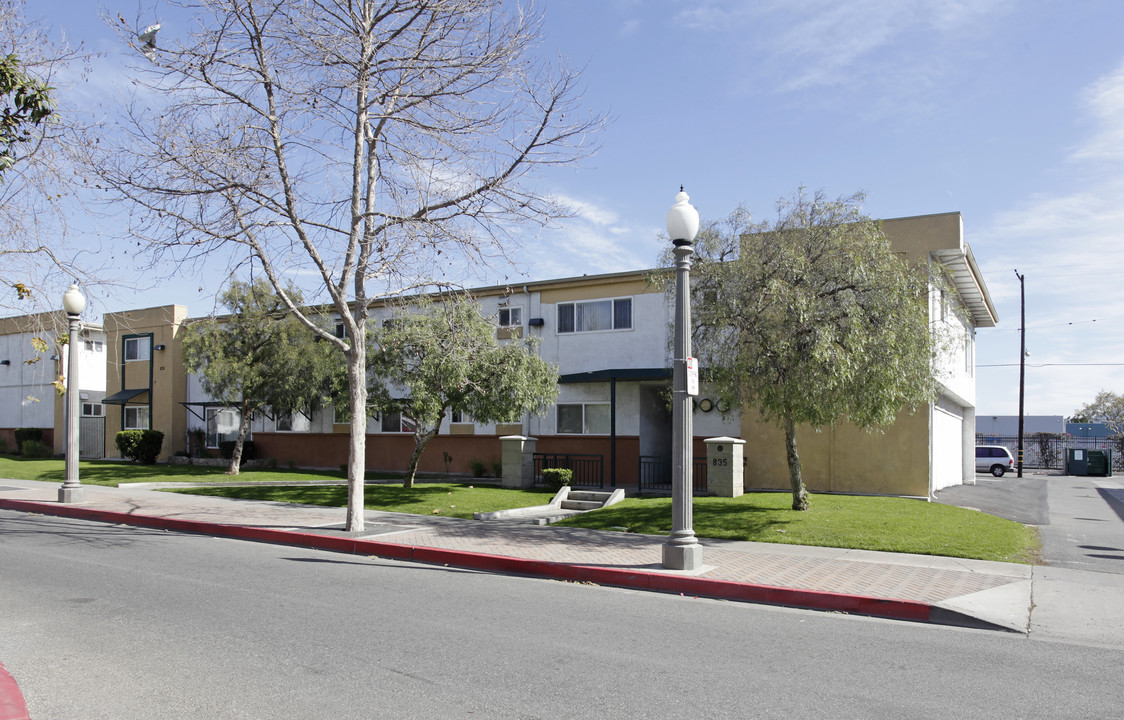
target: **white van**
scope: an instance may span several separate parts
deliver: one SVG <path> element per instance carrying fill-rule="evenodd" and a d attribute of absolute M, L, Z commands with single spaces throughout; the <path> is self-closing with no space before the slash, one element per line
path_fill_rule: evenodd
<path fill-rule="evenodd" d="M 976 458 L 976 472 L 989 472 L 996 477 L 1003 477 L 1006 471 L 1014 468 L 1014 460 L 1009 450 L 1004 446 L 976 446 L 975 450 Z"/>

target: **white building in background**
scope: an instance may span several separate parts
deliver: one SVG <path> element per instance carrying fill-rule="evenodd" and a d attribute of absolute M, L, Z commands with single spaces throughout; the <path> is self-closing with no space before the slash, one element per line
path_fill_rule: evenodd
<path fill-rule="evenodd" d="M 1018 436 L 1018 416 L 1014 415 L 997 416 L 983 415 L 977 415 L 976 420 L 976 436 L 982 438 L 981 445 L 988 438 L 1001 438 Z M 1067 430 L 1065 416 L 1023 416 L 1024 435 L 1042 432 L 1047 433 L 1064 434 Z"/>
<path fill-rule="evenodd" d="M 44 442 L 49 445 L 53 444 L 56 415 L 64 410 L 54 384 L 56 379 L 65 378 L 69 345 L 59 345 L 55 340 L 66 333 L 66 316 L 60 311 L 0 319 L 0 436 L 14 449 L 14 430 L 21 428 L 38 428 L 43 430 Z M 84 416 L 102 416 L 101 401 L 105 394 L 106 369 L 105 336 L 100 325 L 84 323 L 79 338 L 83 351 L 80 357 L 79 376 L 79 389 Z"/>

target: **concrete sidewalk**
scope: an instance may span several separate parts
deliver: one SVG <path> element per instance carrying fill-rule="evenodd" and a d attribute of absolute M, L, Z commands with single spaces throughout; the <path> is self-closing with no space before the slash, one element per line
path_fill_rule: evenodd
<path fill-rule="evenodd" d="M 127 486 L 116 488 L 86 486 L 84 503 L 68 505 L 57 503 L 58 484 L 0 479 L 0 508 L 178 530 L 477 569 L 643 589 L 917 621 L 992 628 L 1027 634 L 1031 626 L 1032 566 L 951 558 L 776 544 L 703 540 L 705 566 L 697 572 L 667 571 L 659 564 L 664 537 L 368 511 L 364 533 L 354 534 L 343 531 L 344 509 L 186 495 Z"/>

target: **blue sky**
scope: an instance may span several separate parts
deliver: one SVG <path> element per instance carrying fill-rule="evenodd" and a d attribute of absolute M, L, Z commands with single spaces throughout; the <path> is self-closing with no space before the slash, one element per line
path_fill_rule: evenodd
<path fill-rule="evenodd" d="M 542 3 L 546 15 L 542 52 L 584 69 L 585 102 L 612 117 L 598 153 L 579 169 L 554 171 L 540 180 L 546 189 L 568 199 L 580 213 L 559 227 L 527 235 L 509 280 L 545 278 L 648 268 L 657 263 L 664 215 L 681 183 L 704 217 L 720 218 L 744 202 L 759 220 L 773 217 L 775 201 L 802 184 L 834 195 L 867 192 L 866 212 L 878 218 L 958 211 L 1000 316 L 999 328 L 978 331 L 977 407 L 980 415 L 1016 414 L 1018 399 L 1019 298 L 1015 268 L 1027 276 L 1027 415 L 1068 415 L 1103 388 L 1124 393 L 1124 346 L 1124 44 L 1124 4 L 1114 0 L 1063 3 L 1031 0 L 700 0 L 572 0 Z M 216 274 L 185 269 L 177 285 L 98 298 L 100 311 L 178 302 L 198 316 L 212 310 Z M 32 7 L 94 50 L 110 44 L 94 4 L 84 0 L 48 0 Z M 112 53 L 96 61 L 94 85 L 110 84 L 125 65 Z M 177 30 L 158 4 L 144 3 L 141 18 L 160 17 L 167 33 Z M 136 17 L 136 4 L 104 2 L 106 10 Z"/>

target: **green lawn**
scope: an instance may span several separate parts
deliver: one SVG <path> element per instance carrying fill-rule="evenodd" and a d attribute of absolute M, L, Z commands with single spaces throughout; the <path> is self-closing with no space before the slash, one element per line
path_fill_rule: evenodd
<path fill-rule="evenodd" d="M 546 490 L 534 489 L 506 489 L 491 485 L 479 485 L 467 483 L 420 483 L 411 488 L 404 488 L 399 484 L 366 485 L 365 490 L 365 505 L 368 509 L 415 514 L 432 515 L 471 519 L 474 513 L 545 504 L 551 500 L 553 493 Z M 219 487 L 176 490 L 181 493 L 331 506 L 345 506 L 347 499 L 345 486 L 301 486 L 295 487 Z"/>
<path fill-rule="evenodd" d="M 750 493 L 735 499 L 700 497 L 694 500 L 693 526 L 698 537 L 926 554 L 1025 563 L 1035 562 L 1040 547 L 1036 529 L 975 511 L 912 499 L 837 495 L 813 495 L 809 512 L 790 511 L 791 496 L 786 493 Z M 333 506 L 346 505 L 345 486 L 268 487 L 272 481 L 343 480 L 343 473 L 271 469 L 245 470 L 238 476 L 226 476 L 223 468 L 186 465 L 139 465 L 116 462 L 81 462 L 79 475 L 84 484 L 110 485 L 137 482 L 255 482 L 261 486 L 200 488 L 180 491 L 199 494 Z M 473 513 L 548 503 L 552 493 L 544 490 L 512 490 L 485 484 L 426 482 L 407 490 L 397 484 L 369 484 L 366 489 L 366 508 L 386 511 L 471 519 Z M 670 531 L 671 498 L 630 498 L 604 510 L 578 516 L 559 524 L 598 529 L 626 529 L 630 532 L 663 535 Z M 65 479 L 61 460 L 32 460 L 0 455 L 0 477 L 58 482 Z"/>
<path fill-rule="evenodd" d="M 120 484 L 144 482 L 260 482 L 326 480 L 344 481 L 346 476 L 343 472 L 278 469 L 245 469 L 237 476 L 226 476 L 224 467 L 161 464 L 141 465 L 130 462 L 106 461 L 83 461 L 79 463 L 80 480 L 84 484 L 114 486 Z M 0 455 L 0 477 L 62 483 L 65 473 L 63 460 L 54 459 L 28 459 L 17 456 Z M 401 474 L 368 473 L 367 477 L 372 479 L 401 477 Z"/>
<path fill-rule="evenodd" d="M 808 512 L 792 512 L 790 493 L 772 493 L 748 493 L 736 499 L 704 497 L 694 498 L 693 527 L 699 537 L 925 554 L 1024 563 L 1034 563 L 1040 547 L 1036 529 L 1012 521 L 961 508 L 904 498 L 834 495 L 812 495 Z M 562 525 L 600 529 L 623 527 L 635 533 L 660 534 L 670 533 L 671 498 L 654 498 L 632 498 L 600 511 L 579 516 L 558 523 Z"/>

